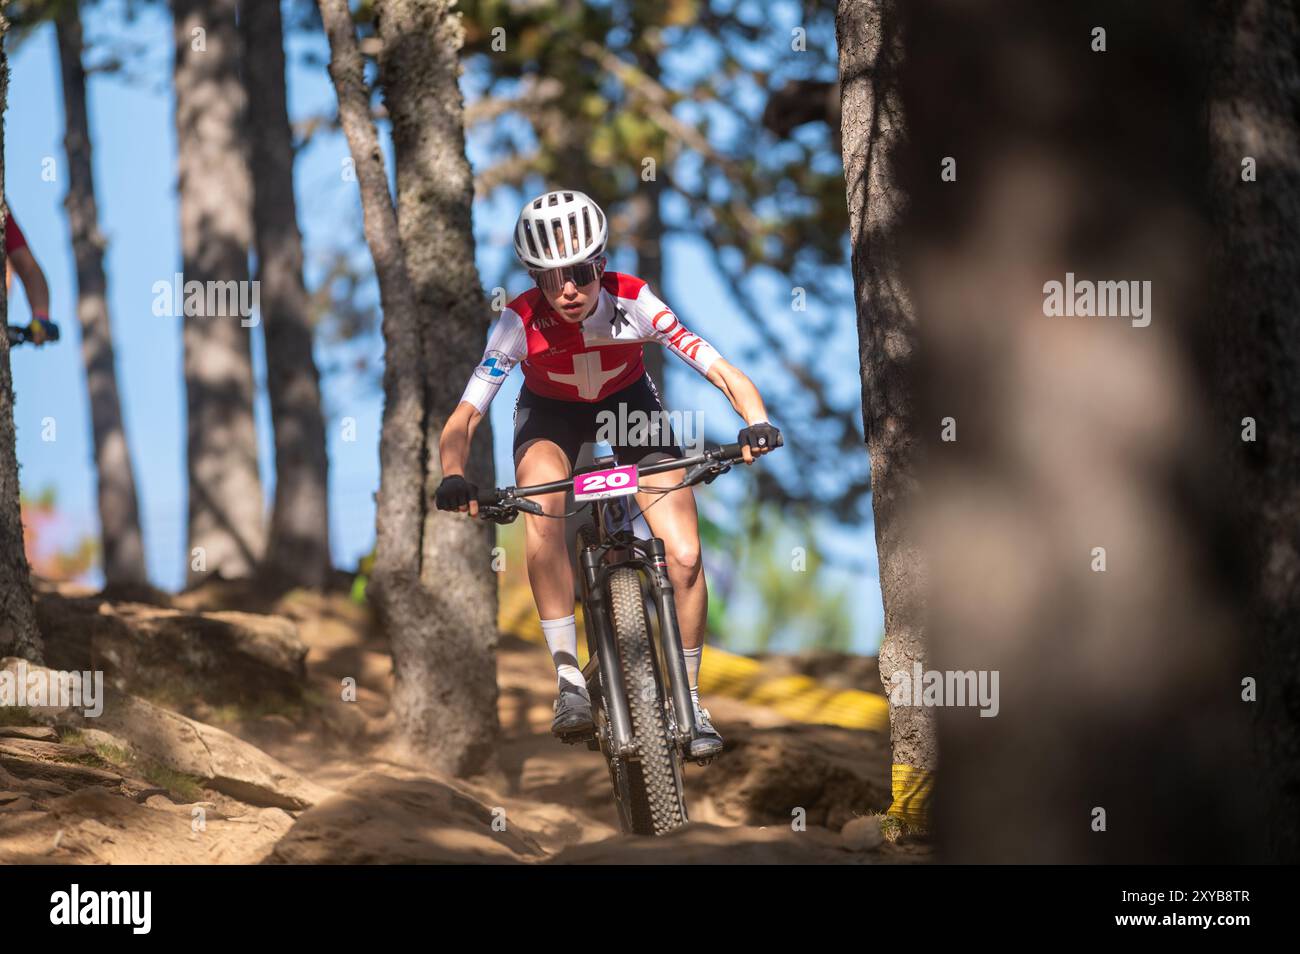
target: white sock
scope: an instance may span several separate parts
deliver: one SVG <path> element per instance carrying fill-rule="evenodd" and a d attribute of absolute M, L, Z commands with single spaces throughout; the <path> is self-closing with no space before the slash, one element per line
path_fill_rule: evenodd
<path fill-rule="evenodd" d="M 683 655 L 688 677 L 688 685 L 693 696 L 698 702 L 698 679 L 702 658 L 702 645 L 691 649 L 683 649 Z"/>
<path fill-rule="evenodd" d="M 577 640 L 575 614 L 563 618 L 550 620 L 541 620 L 542 630 L 556 668 L 559 686 L 561 689 L 566 682 L 578 688 L 587 696 L 587 687 L 581 671 L 577 665 Z"/>

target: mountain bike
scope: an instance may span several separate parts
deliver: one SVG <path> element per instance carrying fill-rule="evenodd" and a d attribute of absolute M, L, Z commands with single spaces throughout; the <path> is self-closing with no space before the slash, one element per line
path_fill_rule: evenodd
<path fill-rule="evenodd" d="M 12 346 L 32 342 L 33 340 L 30 330 L 27 326 L 17 325 L 7 325 L 8 343 Z M 47 334 L 46 341 L 51 342 L 59 340 L 59 331 L 57 326 L 53 326 Z"/>
<path fill-rule="evenodd" d="M 579 586 L 589 658 L 583 672 L 591 697 L 595 730 L 562 737 L 561 741 L 601 751 L 608 765 L 621 828 L 627 833 L 657 836 L 687 822 L 682 770 L 684 760 L 706 765 L 712 758 L 690 759 L 689 744 L 698 736 L 662 539 L 636 537 L 627 498 L 639 491 L 665 493 L 715 479 L 743 457 L 739 443 L 707 449 L 703 454 L 644 465 L 618 466 L 611 453 L 599 456 L 589 468 L 577 468 L 571 478 L 542 485 L 486 489 L 479 494 L 479 518 L 510 524 L 521 511 L 546 517 L 540 504 L 529 497 L 569 491 L 578 507 L 562 516 L 567 519 L 589 509 L 589 518 L 579 527 L 576 544 Z M 640 478 L 685 468 L 683 481 L 667 488 L 640 487 Z M 652 630 L 649 609 L 653 609 L 658 625 Z"/>

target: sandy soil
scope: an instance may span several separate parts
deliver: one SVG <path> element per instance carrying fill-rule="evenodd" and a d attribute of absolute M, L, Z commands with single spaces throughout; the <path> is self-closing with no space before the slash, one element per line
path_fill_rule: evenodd
<path fill-rule="evenodd" d="M 666 838 L 650 839 L 619 835 L 606 767 L 599 753 L 559 743 L 548 734 L 555 679 L 543 648 L 506 636 L 499 652 L 500 716 L 503 732 L 498 771 L 479 779 L 457 780 L 385 759 L 389 732 L 387 698 L 392 676 L 387 647 L 364 611 L 340 597 L 296 593 L 273 606 L 253 606 L 216 591 L 173 598 L 174 608 L 273 610 L 294 620 L 307 650 L 308 707 L 232 718 L 195 700 L 181 708 L 191 719 L 216 724 L 329 792 L 299 812 L 248 803 L 205 787 L 181 792 L 164 780 L 141 778 L 137 766 L 104 761 L 86 748 L 85 739 L 38 726 L 0 725 L 0 862 L 39 863 L 459 863 L 912 863 L 930 860 L 930 846 L 912 841 L 853 851 L 839 832 L 848 821 L 885 809 L 889 799 L 889 740 L 878 734 L 791 722 L 766 708 L 724 698 L 706 699 L 728 748 L 710 767 L 686 767 L 690 824 Z M 356 679 L 356 703 L 340 702 L 342 679 Z"/>

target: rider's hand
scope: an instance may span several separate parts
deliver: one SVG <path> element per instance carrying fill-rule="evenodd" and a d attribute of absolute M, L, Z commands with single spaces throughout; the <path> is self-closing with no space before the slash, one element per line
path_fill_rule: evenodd
<path fill-rule="evenodd" d="M 54 324 L 49 320 L 47 315 L 40 313 L 35 313 L 28 330 L 33 344 L 40 346 L 53 337 L 56 331 Z"/>
<path fill-rule="evenodd" d="M 780 440 L 780 431 L 768 422 L 764 421 L 752 424 L 741 430 L 738 435 L 737 442 L 741 446 L 745 464 L 752 464 L 755 457 L 769 452 L 777 446 Z"/>
<path fill-rule="evenodd" d="M 478 488 L 466 480 L 463 475 L 454 474 L 445 476 L 435 492 L 435 503 L 438 510 L 468 512 L 476 516 L 477 506 Z"/>

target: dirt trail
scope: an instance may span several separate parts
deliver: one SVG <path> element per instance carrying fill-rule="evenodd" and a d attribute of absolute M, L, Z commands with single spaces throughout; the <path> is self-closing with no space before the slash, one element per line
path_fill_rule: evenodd
<path fill-rule="evenodd" d="M 549 734 L 554 681 L 545 649 L 505 636 L 499 654 L 501 744 L 499 770 L 492 777 L 458 780 L 385 760 L 389 731 L 387 700 L 392 676 L 387 648 L 365 611 L 341 597 L 298 593 L 269 604 L 219 586 L 169 599 L 171 610 L 273 612 L 292 620 L 306 649 L 303 697 L 279 706 L 216 705 L 197 696 L 163 703 L 187 717 L 228 732 L 243 761 L 264 757 L 279 768 L 256 770 L 310 794 L 292 811 L 229 781 L 203 781 L 220 771 L 186 767 L 189 776 L 158 767 L 173 754 L 156 746 L 148 759 L 117 757 L 112 735 L 95 730 L 13 724 L 24 720 L 0 708 L 0 862 L 73 863 L 335 863 L 454 862 L 525 863 L 905 863 L 929 860 L 929 847 L 919 843 L 887 844 L 868 851 L 849 850 L 839 832 L 846 821 L 885 807 L 890 796 L 888 738 L 874 733 L 794 723 L 763 707 L 721 698 L 706 700 L 729 745 L 723 756 L 705 769 L 688 765 L 686 778 L 692 823 L 668 838 L 648 839 L 619 835 L 605 765 L 599 753 L 558 743 Z M 355 702 L 341 701 L 345 679 L 355 679 Z M 122 614 L 136 621 L 149 613 L 135 605 Z M 807 830 L 793 830 L 794 817 L 803 816 Z"/>

